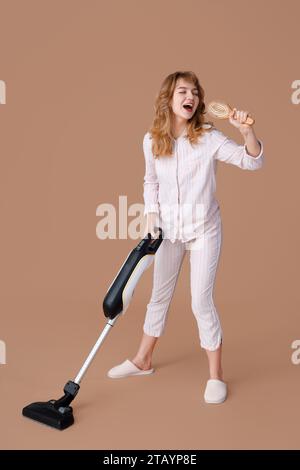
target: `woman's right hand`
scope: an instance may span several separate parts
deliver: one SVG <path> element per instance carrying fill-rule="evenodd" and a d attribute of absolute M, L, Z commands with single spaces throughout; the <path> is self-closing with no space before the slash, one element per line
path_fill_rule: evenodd
<path fill-rule="evenodd" d="M 157 227 L 157 219 L 158 214 L 154 212 L 150 212 L 146 214 L 146 225 L 143 237 L 144 238 L 150 233 L 152 238 L 158 238 L 159 234 L 159 231 Z M 155 229 L 156 227 L 156 231 Z"/>

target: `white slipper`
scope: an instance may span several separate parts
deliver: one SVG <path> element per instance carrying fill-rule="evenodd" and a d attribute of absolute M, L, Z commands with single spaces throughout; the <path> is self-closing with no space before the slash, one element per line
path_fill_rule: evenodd
<path fill-rule="evenodd" d="M 136 366 L 133 362 L 128 359 L 127 358 L 124 362 L 114 367 L 108 371 L 107 376 L 111 378 L 121 378 L 129 376 L 138 375 L 146 375 L 150 374 L 154 372 L 154 369 L 152 368 L 148 370 L 142 370 Z"/>
<path fill-rule="evenodd" d="M 226 383 L 218 379 L 208 379 L 204 395 L 204 399 L 206 403 L 212 403 L 217 404 L 221 403 L 225 401 L 227 396 L 227 387 Z"/>

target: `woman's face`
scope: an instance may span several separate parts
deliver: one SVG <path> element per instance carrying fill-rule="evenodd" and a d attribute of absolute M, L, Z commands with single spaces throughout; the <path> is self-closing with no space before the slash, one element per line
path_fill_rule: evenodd
<path fill-rule="evenodd" d="M 194 84 L 186 81 L 181 78 L 177 80 L 173 95 L 171 106 L 174 113 L 177 117 L 187 120 L 191 118 L 195 112 L 199 103 L 198 91 Z"/>

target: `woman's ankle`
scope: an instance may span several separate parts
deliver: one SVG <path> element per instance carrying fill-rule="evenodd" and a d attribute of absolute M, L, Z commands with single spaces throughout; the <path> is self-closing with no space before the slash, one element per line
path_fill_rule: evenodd
<path fill-rule="evenodd" d="M 151 368 L 151 357 L 143 357 L 135 356 L 132 360 L 133 363 L 138 367 L 143 370 L 146 370 Z"/>
<path fill-rule="evenodd" d="M 210 379 L 214 379 L 223 381 L 223 373 L 222 369 L 217 370 L 219 371 L 210 371 Z"/>

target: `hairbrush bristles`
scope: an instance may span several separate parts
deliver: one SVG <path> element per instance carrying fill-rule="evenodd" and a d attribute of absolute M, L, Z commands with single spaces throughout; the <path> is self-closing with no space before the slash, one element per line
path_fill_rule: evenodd
<path fill-rule="evenodd" d="M 230 106 L 225 103 L 213 101 L 208 104 L 208 111 L 211 115 L 220 119 L 224 119 L 228 118 L 231 111 L 231 110 Z"/>

